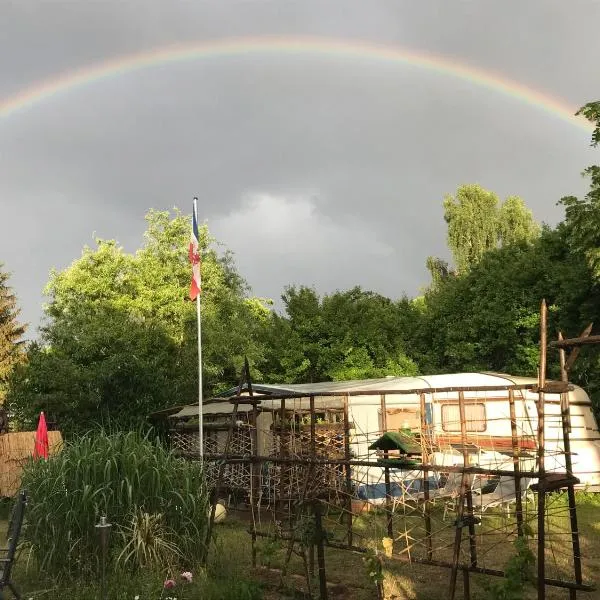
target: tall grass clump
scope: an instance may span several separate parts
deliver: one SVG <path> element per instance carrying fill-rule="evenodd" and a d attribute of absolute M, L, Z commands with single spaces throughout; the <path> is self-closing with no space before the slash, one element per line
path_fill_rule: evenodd
<path fill-rule="evenodd" d="M 119 568 L 130 572 L 149 567 L 165 570 L 194 563 L 201 556 L 206 537 L 208 500 L 201 464 L 178 458 L 159 441 L 136 432 L 118 433 L 94 432 L 83 436 L 65 445 L 61 452 L 44 461 L 30 461 L 25 467 L 22 484 L 30 496 L 23 537 L 42 571 L 57 577 L 87 576 L 97 572 L 100 554 L 96 526 L 101 516 L 106 516 L 112 525 L 110 540 L 111 558 Z"/>

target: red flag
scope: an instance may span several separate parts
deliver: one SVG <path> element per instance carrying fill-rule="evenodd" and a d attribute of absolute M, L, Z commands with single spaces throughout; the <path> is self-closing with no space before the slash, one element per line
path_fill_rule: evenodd
<path fill-rule="evenodd" d="M 45 458 L 47 461 L 49 453 L 49 445 L 48 432 L 44 412 L 41 411 L 35 438 L 35 443 L 33 455 L 34 459 Z"/>
<path fill-rule="evenodd" d="M 201 292 L 201 262 L 200 245 L 198 225 L 197 204 L 197 198 L 194 198 L 193 205 L 192 227 L 191 238 L 189 246 L 189 259 L 192 266 L 192 277 L 189 294 L 191 300 L 195 300 Z"/>

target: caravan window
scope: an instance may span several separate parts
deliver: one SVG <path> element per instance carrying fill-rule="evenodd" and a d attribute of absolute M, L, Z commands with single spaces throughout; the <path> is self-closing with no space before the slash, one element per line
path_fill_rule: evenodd
<path fill-rule="evenodd" d="M 486 430 L 486 418 L 485 405 L 482 403 L 465 404 L 466 432 L 482 432 Z M 459 404 L 442 404 L 442 430 L 449 432 L 460 432 L 461 429 Z"/>

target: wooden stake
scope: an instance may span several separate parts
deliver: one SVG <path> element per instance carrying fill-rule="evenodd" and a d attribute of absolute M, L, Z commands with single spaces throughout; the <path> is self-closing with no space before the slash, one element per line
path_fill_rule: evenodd
<path fill-rule="evenodd" d="M 521 483 L 519 453 L 519 447 L 517 426 L 514 391 L 509 389 L 509 405 L 511 425 L 511 434 L 513 454 L 514 480 L 516 496 L 516 515 L 518 536 L 522 537 L 524 533 L 523 524 L 523 515 L 521 491 Z"/>
<path fill-rule="evenodd" d="M 431 531 L 430 501 L 429 478 L 429 471 L 424 467 L 423 472 L 424 513 L 425 519 L 426 538 L 427 558 L 432 561 L 433 553 Z M 426 418 L 426 407 L 425 394 L 421 393 L 420 398 L 421 435 L 421 441 L 422 455 L 421 459 L 424 466 L 429 462 L 429 457 L 426 444 L 429 443 L 429 433 Z"/>
<path fill-rule="evenodd" d="M 346 497 L 347 532 L 347 539 L 350 546 L 353 544 L 353 525 L 352 502 L 352 468 L 349 463 L 350 459 L 350 436 L 349 413 L 349 398 L 347 394 L 344 397 L 344 405 L 343 409 L 344 419 L 344 444 L 345 458 L 348 462 L 345 467 Z"/>
<path fill-rule="evenodd" d="M 539 475 L 538 496 L 538 535 L 537 578 L 538 600 L 545 600 L 545 506 L 546 494 L 545 489 L 544 456 L 545 452 L 544 393 L 540 391 L 538 395 L 538 466 Z M 540 353 L 539 376 L 539 388 L 543 389 L 545 384 L 546 372 L 547 338 L 547 308 L 545 300 L 542 300 L 540 314 Z"/>

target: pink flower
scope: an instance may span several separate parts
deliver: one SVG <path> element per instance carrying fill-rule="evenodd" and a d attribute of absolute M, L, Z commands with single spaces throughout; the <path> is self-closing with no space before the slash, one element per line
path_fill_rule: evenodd
<path fill-rule="evenodd" d="M 171 579 L 167 579 L 164 583 L 164 588 L 166 589 L 170 589 L 174 588 L 176 584 L 175 580 Z"/>
<path fill-rule="evenodd" d="M 193 576 L 191 572 L 185 572 L 181 573 L 181 578 L 188 583 L 191 583 L 193 578 Z"/>

